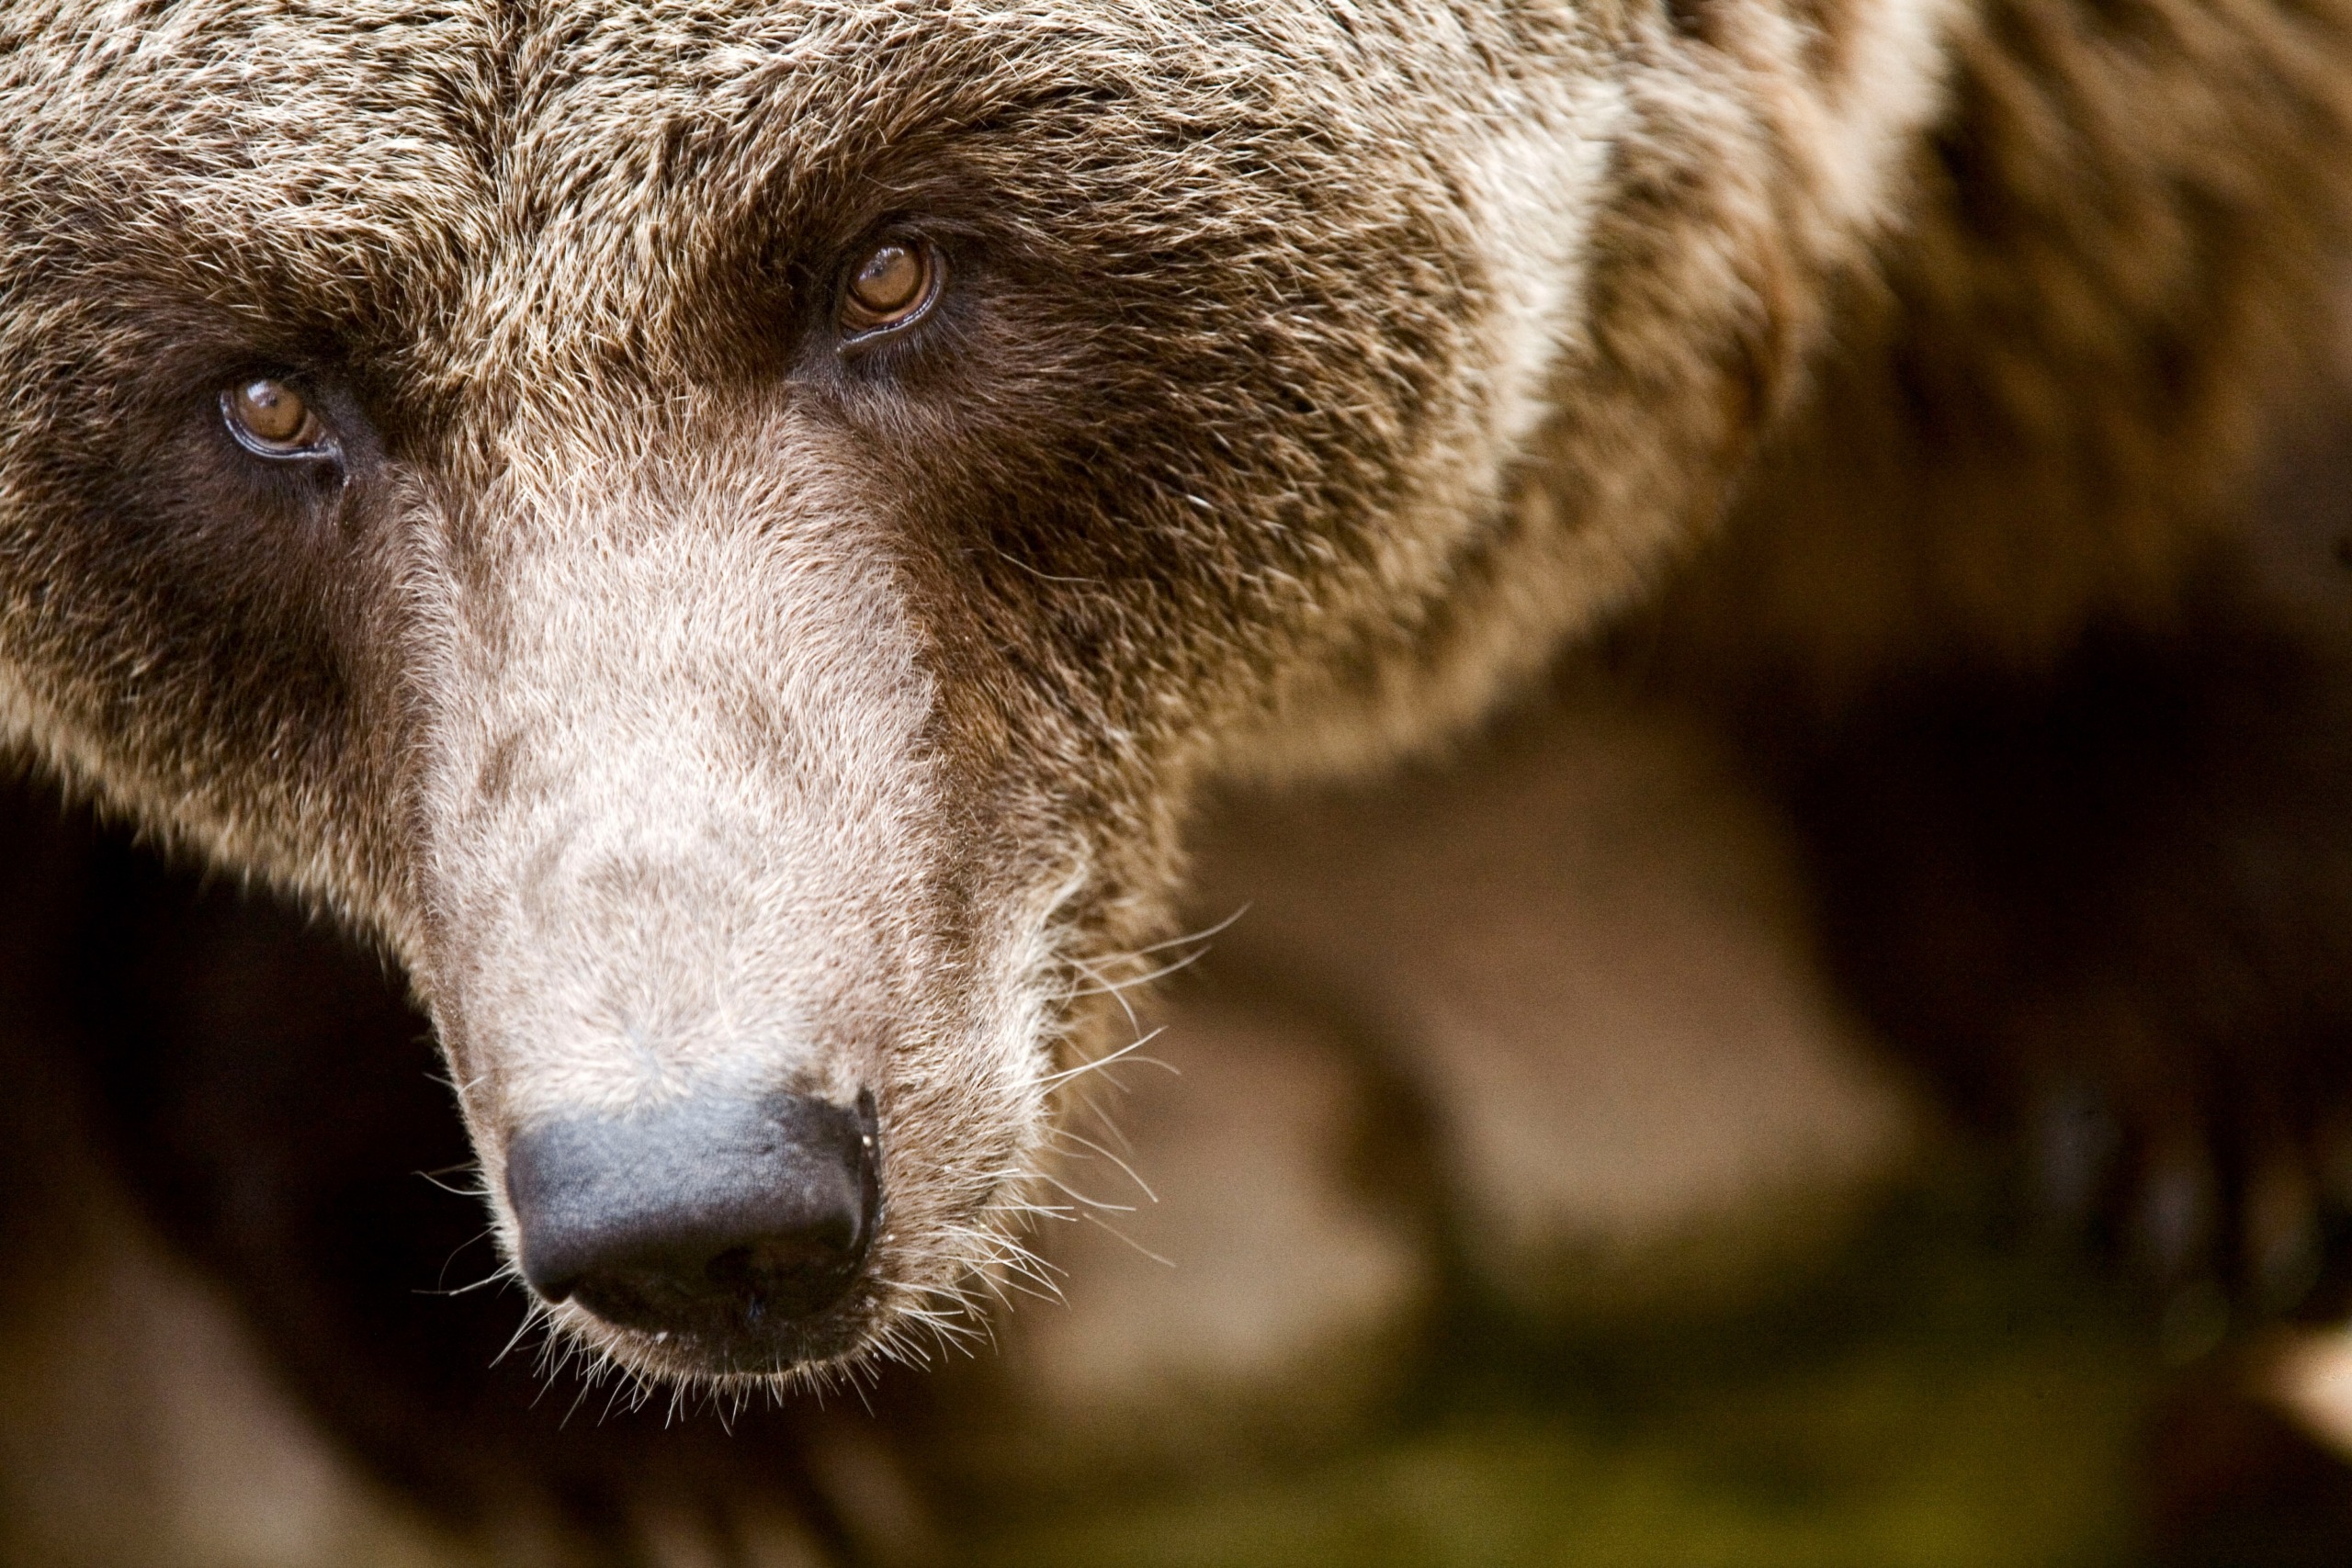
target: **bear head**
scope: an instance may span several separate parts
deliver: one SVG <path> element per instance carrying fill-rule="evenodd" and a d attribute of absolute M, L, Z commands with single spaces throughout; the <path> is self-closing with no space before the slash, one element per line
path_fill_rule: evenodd
<path fill-rule="evenodd" d="M 11 9 L 0 36 L 0 710 L 14 743 L 103 803 L 220 865 L 270 880 L 375 934 L 408 970 L 440 1033 L 507 1252 L 564 1330 L 640 1374 L 741 1381 L 919 1349 L 1018 1248 L 1059 1094 L 1101 1049 L 1103 1001 L 1164 932 L 1186 801 L 1218 773 L 1340 767 L 1394 755 L 1471 719 L 1647 574 L 1707 514 L 1813 335 L 1826 279 L 1866 254 L 1908 135 L 1933 108 L 1934 7 L 1886 0 L 1843 7 L 1838 51 L 1773 8 L 1699 32 L 1661 7 L 928 0 L 503 5 L 213 0 L 152 9 L 77 1 Z"/>

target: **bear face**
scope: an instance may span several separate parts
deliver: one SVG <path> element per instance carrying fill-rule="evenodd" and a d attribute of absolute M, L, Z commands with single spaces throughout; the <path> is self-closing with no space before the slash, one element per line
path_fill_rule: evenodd
<path fill-rule="evenodd" d="M 950 4 L 507 10 L 184 6 L 141 28 L 101 7 L 17 14 L 0 40 L 0 360 L 12 391 L 0 437 L 0 653 L 10 731 L 73 779 L 223 864 L 272 876 L 375 930 L 411 971 L 446 1046 L 503 1238 L 563 1325 L 640 1372 L 761 1377 L 895 1348 L 1003 1260 L 1113 957 L 1148 942 L 1164 915 L 1185 801 L 1204 776 L 1382 757 L 1464 722 L 1635 583 L 1712 503 L 1809 333 L 1819 280 L 1859 255 L 1905 131 L 1932 108 L 1933 14 L 1915 6 L 1861 7 L 1834 60 L 1774 18 L 1699 46 L 1657 17 L 1590 12 L 1053 5 L 1008 14 Z M 1846 140 L 1810 152 L 1802 132 L 1834 106 Z"/>

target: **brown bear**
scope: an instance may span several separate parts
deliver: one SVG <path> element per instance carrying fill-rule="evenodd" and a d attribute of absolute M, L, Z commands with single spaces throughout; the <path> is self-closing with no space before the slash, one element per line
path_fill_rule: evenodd
<path fill-rule="evenodd" d="M 446 1052 L 502 1247 L 560 1333 L 639 1375 L 731 1383 L 816 1376 L 958 1332 L 978 1280 L 1017 1268 L 1065 1087 L 1117 1042 L 1110 997 L 1168 931 L 1191 805 L 1214 784 L 1368 771 L 1444 746 L 1594 635 L 1754 746 L 1820 845 L 1828 916 L 1865 999 L 1993 1117 L 2033 1116 L 2067 1202 L 2122 1197 L 2159 1268 L 2183 1271 L 2232 1237 L 2272 1295 L 2305 1276 L 2336 1086 L 2343 906 L 2332 645 L 2243 579 L 2237 488 L 2329 355 L 2352 165 L 2352 12 L 2322 4 L 1701 0 L 1661 6 L 985 4 L 282 8 L 222 2 L 131 15 L 95 5 L 16 7 L 0 23 L 0 691 L 13 743 L 78 791 L 217 865 L 285 887 L 373 934 L 405 969 Z"/>

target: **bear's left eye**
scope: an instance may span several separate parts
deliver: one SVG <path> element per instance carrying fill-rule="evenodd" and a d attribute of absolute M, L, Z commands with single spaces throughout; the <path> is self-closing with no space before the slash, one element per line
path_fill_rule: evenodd
<path fill-rule="evenodd" d="M 249 452 L 269 458 L 305 458 L 331 455 L 334 444 L 325 423 L 299 393 L 284 382 L 270 378 L 256 378 L 224 388 L 219 396 L 223 420 L 232 436 Z"/>

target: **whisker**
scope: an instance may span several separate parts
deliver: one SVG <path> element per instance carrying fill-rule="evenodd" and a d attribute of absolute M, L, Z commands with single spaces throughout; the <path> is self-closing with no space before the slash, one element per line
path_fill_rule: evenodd
<path fill-rule="evenodd" d="M 1073 998 L 1100 994 L 1120 995 L 1127 990 L 1146 986 L 1191 966 L 1207 954 L 1208 949 L 1202 948 L 1143 974 L 1125 980 L 1112 981 L 1104 979 L 1089 966 L 1073 960 L 1073 964 L 1097 982 L 1093 988 L 1074 988 L 1067 994 Z"/>
<path fill-rule="evenodd" d="M 1054 1177 L 1047 1175 L 1042 1179 L 1089 1209 L 1130 1213 L 1137 1212 L 1135 1206 L 1115 1203 L 1096 1200 L 1076 1190 Z"/>
<path fill-rule="evenodd" d="M 1143 1191 L 1148 1201 L 1155 1204 L 1159 1202 L 1156 1193 L 1124 1157 L 1068 1128 L 1059 1129 L 1057 1136 L 1068 1139 L 1112 1161 Z"/>
<path fill-rule="evenodd" d="M 1138 956 L 1189 943 L 1203 942 L 1220 934 L 1241 919 L 1253 906 L 1249 902 L 1244 902 L 1230 914 L 1212 925 L 1195 932 L 1174 937 L 1134 950 L 1134 954 Z"/>
<path fill-rule="evenodd" d="M 1141 1035 L 1125 1046 L 1068 1069 L 1037 1079 L 1036 1087 L 1048 1089 L 1066 1081 L 1102 1069 L 1141 1049 L 1163 1033 L 1167 1026 L 1163 1025 Z M 1168 1066 L 1164 1062 L 1156 1065 Z M 1152 1058 L 1142 1058 L 1148 1063 Z"/>
<path fill-rule="evenodd" d="M 1124 995 L 1124 987 L 1106 984 L 1092 967 L 1083 961 L 1071 959 L 1071 965 L 1097 983 L 1092 990 L 1069 989 L 1064 992 L 1059 1000 L 1063 1005 L 1087 995 L 1110 994 L 1125 1018 L 1131 1032 L 1141 1032 L 1142 1025 L 1132 1005 Z"/>
<path fill-rule="evenodd" d="M 447 1257 L 436 1278 L 435 1287 L 429 1291 L 419 1291 L 413 1293 L 427 1294 L 458 1295 L 467 1293 L 485 1284 L 510 1277 L 513 1266 L 498 1260 L 491 1273 L 474 1283 L 453 1290 L 446 1289 L 446 1277 L 448 1269 L 458 1256 L 495 1232 L 493 1225 L 487 1226 L 453 1249 Z"/>
<path fill-rule="evenodd" d="M 545 1310 L 535 1297 L 527 1306 L 522 1320 L 508 1341 L 492 1359 L 490 1366 L 496 1367 L 522 1342 L 526 1334 L 540 1322 Z"/>
<path fill-rule="evenodd" d="M 488 1189 L 482 1182 L 481 1167 L 473 1161 L 429 1171 L 421 1170 L 411 1173 L 444 1191 L 465 1198 L 479 1199 L 489 1196 Z M 469 1174 L 474 1179 L 470 1185 L 461 1187 L 452 1185 L 441 1178 L 460 1173 Z"/>
<path fill-rule="evenodd" d="M 1089 1213 L 1084 1218 L 1099 1226 L 1130 1247 L 1148 1258 L 1173 1270 L 1177 1266 L 1174 1261 L 1150 1250 L 1118 1229 Z"/>

